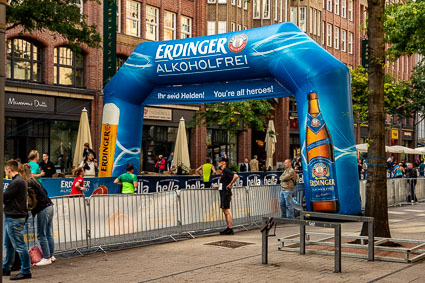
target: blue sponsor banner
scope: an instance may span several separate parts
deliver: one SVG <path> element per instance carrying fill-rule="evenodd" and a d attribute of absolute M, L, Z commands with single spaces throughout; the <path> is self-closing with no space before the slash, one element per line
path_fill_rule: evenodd
<path fill-rule="evenodd" d="M 70 195 L 72 187 L 73 182 L 74 178 L 42 178 L 42 184 L 48 193 L 48 197 L 57 197 L 61 196 Z M 88 189 L 84 192 L 87 197 L 91 196 L 95 190 L 102 186 L 106 187 L 108 194 L 115 194 L 120 193 L 120 186 L 112 182 L 116 179 L 113 177 L 106 177 L 104 178 L 84 178 L 84 186 Z M 3 185 L 3 191 L 7 188 L 11 180 L 4 180 Z"/>
<path fill-rule="evenodd" d="M 172 175 L 168 176 L 164 175 L 140 175 L 137 177 L 139 185 L 136 192 L 141 194 L 144 193 L 149 193 L 169 191 L 184 189 L 205 189 L 204 184 L 200 176 L 192 175 Z M 283 171 L 267 171 L 265 172 L 249 172 L 237 173 L 239 177 L 234 185 L 238 187 L 245 186 L 252 186 L 273 185 L 280 184 L 279 178 Z M 56 197 L 70 195 L 74 178 L 42 178 L 42 186 L 47 190 L 49 197 Z M 85 192 L 86 197 L 91 196 L 95 190 L 103 186 L 107 188 L 107 194 L 119 194 L 121 191 L 121 186 L 113 183 L 115 177 L 105 177 L 101 178 L 84 178 L 85 186 L 87 189 Z M 212 184 L 218 184 L 220 175 L 215 175 L 212 180 Z M 8 187 L 10 180 L 4 180 L 3 185 L 3 191 Z M 302 175 L 299 180 L 302 182 Z"/>

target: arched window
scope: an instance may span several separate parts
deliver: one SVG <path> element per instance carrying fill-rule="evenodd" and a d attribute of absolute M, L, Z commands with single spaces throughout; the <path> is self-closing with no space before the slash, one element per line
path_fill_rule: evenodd
<path fill-rule="evenodd" d="M 42 51 L 40 47 L 29 41 L 23 39 L 15 38 L 7 41 L 7 78 L 20 80 L 24 80 L 36 82 L 41 82 L 42 78 L 41 72 L 42 68 L 41 67 L 42 63 L 41 58 L 42 58 L 41 53 Z"/>
<path fill-rule="evenodd" d="M 117 55 L 116 58 L 116 71 L 118 71 L 123 64 L 124 64 L 128 57 L 124 55 Z"/>
<path fill-rule="evenodd" d="M 84 60 L 83 56 L 79 53 L 75 52 L 67 47 L 58 47 L 54 49 L 54 80 L 55 84 L 75 86 L 78 87 L 84 87 Z"/>

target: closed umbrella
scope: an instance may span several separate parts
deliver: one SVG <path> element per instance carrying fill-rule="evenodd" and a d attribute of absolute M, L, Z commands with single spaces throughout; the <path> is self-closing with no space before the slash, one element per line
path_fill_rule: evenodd
<path fill-rule="evenodd" d="M 83 158 L 83 155 L 84 145 L 87 141 L 89 143 L 89 147 L 92 148 L 92 143 L 89 123 L 88 118 L 88 116 L 86 108 L 84 108 L 81 114 L 79 127 L 77 137 L 76 143 L 74 151 L 73 166 L 76 168 L 81 162 Z"/>
<path fill-rule="evenodd" d="M 174 156 L 172 162 L 171 170 L 175 173 L 177 172 L 178 167 L 180 167 L 183 173 L 186 173 L 190 171 L 190 163 L 188 145 L 184 118 L 182 117 L 180 120 L 177 135 L 177 137 L 174 150 Z"/>
<path fill-rule="evenodd" d="M 267 128 L 265 141 L 266 145 L 266 168 L 272 167 L 273 169 L 273 155 L 275 152 L 275 145 L 277 141 L 274 124 L 273 120 L 269 120 L 268 126 Z"/>

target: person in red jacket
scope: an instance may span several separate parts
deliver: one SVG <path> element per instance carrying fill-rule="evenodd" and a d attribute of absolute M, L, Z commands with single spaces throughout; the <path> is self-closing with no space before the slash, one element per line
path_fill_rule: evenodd
<path fill-rule="evenodd" d="M 75 178 L 73 182 L 72 189 L 70 195 L 84 195 L 84 193 L 83 193 L 86 189 L 84 186 L 84 182 L 83 178 L 85 171 L 83 167 L 77 167 L 79 168 L 75 169 L 74 174 Z"/>
<path fill-rule="evenodd" d="M 161 154 L 160 156 L 159 154 L 155 167 L 158 173 L 162 174 L 166 168 L 166 161 Z"/>

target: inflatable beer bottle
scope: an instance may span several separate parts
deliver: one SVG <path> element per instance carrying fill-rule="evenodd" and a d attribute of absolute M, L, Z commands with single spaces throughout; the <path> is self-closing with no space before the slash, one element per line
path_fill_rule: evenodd
<path fill-rule="evenodd" d="M 308 94 L 308 112 L 307 117 L 306 140 L 307 164 L 307 169 L 309 180 L 309 185 L 311 192 L 311 203 L 313 211 L 322 212 L 337 212 L 339 209 L 337 187 L 335 177 L 334 151 L 331 137 L 320 110 L 318 97 L 317 93 L 312 92 Z"/>
<path fill-rule="evenodd" d="M 120 111 L 116 105 L 112 103 L 105 104 L 103 109 L 102 128 L 102 132 L 100 152 L 99 165 L 99 177 L 111 177 L 112 175 L 116 142 L 117 138 L 117 133 L 119 121 Z"/>

